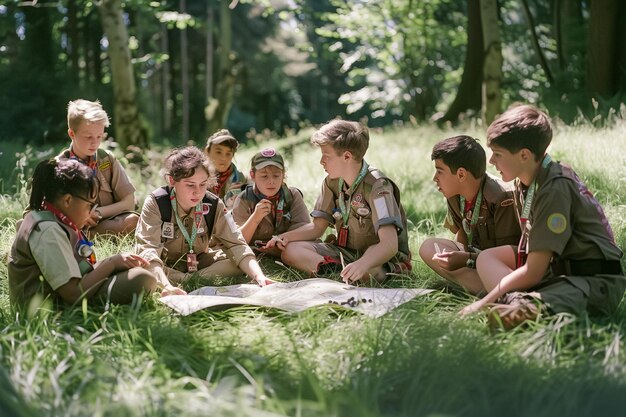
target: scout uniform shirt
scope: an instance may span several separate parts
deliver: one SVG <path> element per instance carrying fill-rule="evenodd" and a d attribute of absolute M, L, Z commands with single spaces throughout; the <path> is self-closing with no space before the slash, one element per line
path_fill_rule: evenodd
<path fill-rule="evenodd" d="M 189 252 L 190 248 L 179 228 L 174 214 L 172 211 L 170 224 L 163 223 L 157 202 L 151 193 L 145 200 L 136 231 L 137 248 L 136 252 L 149 262 L 156 261 L 158 265 L 173 267 L 186 270 L 186 256 Z M 212 263 L 204 264 L 202 258 L 206 256 L 211 257 L 220 252 L 209 249 L 209 241 L 211 237 L 216 238 L 221 244 L 220 248 L 235 265 L 239 265 L 243 258 L 254 255 L 233 220 L 231 214 L 227 213 L 223 202 L 217 199 L 218 206 L 212 230 L 208 230 L 205 217 L 201 215 L 201 222 L 197 230 L 197 235 L 193 245 L 193 251 L 197 254 L 200 269 L 208 266 Z M 193 208 L 188 215 L 177 205 L 178 214 L 190 237 L 195 218 L 195 212 Z"/>
<path fill-rule="evenodd" d="M 76 158 L 81 162 L 89 166 L 90 162 L 95 163 L 94 168 L 100 183 L 100 190 L 96 201 L 99 206 L 108 206 L 121 200 L 128 195 L 135 193 L 135 188 L 130 181 L 126 173 L 114 154 L 104 149 L 97 149 L 95 161 L 84 161 Z M 66 149 L 57 156 L 57 159 L 70 159 L 70 149 Z"/>
<path fill-rule="evenodd" d="M 541 166 L 535 180 L 537 186 L 530 210 L 529 220 L 528 251 L 551 251 L 556 258 L 568 260 L 596 260 L 619 261 L 622 255 L 621 250 L 616 245 L 612 231 L 601 207 L 590 192 L 570 167 L 552 161 L 545 168 Z M 516 209 L 521 217 L 524 195 L 523 185 L 517 179 L 515 194 Z"/>
<path fill-rule="evenodd" d="M 395 184 L 380 171 L 370 166 L 366 175 L 351 195 L 347 225 L 349 230 L 346 248 L 363 252 L 371 246 L 380 242 L 377 232 L 380 226 L 391 224 L 395 226 L 398 232 L 398 250 L 408 257 L 410 253 L 408 244 L 407 221 L 404 210 L 400 203 L 399 192 Z M 331 179 L 327 176 L 322 185 L 322 190 L 310 215 L 315 218 L 322 218 L 333 224 L 338 233 L 343 224 L 343 219 L 339 210 L 339 179 Z"/>
<path fill-rule="evenodd" d="M 287 187 L 284 183 L 279 192 L 284 196 L 284 206 L 280 215 L 276 212 L 278 201 L 274 205 L 274 213 L 270 213 L 265 216 L 258 225 L 252 237 L 251 242 L 258 240 L 266 241 L 272 238 L 273 235 L 277 235 L 287 231 L 296 229 L 306 224 L 310 223 L 310 219 L 307 208 L 303 200 L 301 192 L 295 187 Z M 248 220 L 254 211 L 257 203 L 263 198 L 254 193 L 254 185 L 248 185 L 244 191 L 238 195 L 232 209 L 232 214 L 236 223 L 241 226 Z"/>
<path fill-rule="evenodd" d="M 243 187 L 247 182 L 247 178 L 242 172 L 238 170 L 234 163 L 231 163 L 229 170 L 223 174 L 218 173 L 218 180 L 216 185 L 212 187 L 209 187 L 209 191 L 216 195 L 223 200 L 227 209 L 231 210 L 237 196 Z M 226 178 L 222 179 L 221 175 L 226 175 Z"/>
<path fill-rule="evenodd" d="M 486 174 L 481 185 L 482 191 L 482 196 L 478 221 L 472 228 L 472 241 L 467 244 L 481 250 L 497 246 L 508 245 L 518 245 L 521 233 L 515 209 L 513 197 L 513 186 Z M 456 234 L 463 227 L 462 223 L 466 214 L 461 213 L 460 196 L 458 195 L 447 199 L 448 211 L 444 224 L 447 229 Z M 466 223 L 471 221 L 471 217 L 476 207 L 468 213 L 470 218 L 466 218 Z"/>
<path fill-rule="evenodd" d="M 80 256 L 77 251 L 80 238 L 74 230 L 57 219 L 55 215 L 47 210 L 29 212 L 18 230 L 10 252 L 8 266 L 9 292 L 11 303 L 26 305 L 35 294 L 40 294 L 45 297 L 50 296 L 56 301 L 62 302 L 62 298 L 55 293 L 56 289 L 66 284 L 73 278 L 80 278 L 93 269 L 92 265 L 87 262 L 85 258 Z"/>

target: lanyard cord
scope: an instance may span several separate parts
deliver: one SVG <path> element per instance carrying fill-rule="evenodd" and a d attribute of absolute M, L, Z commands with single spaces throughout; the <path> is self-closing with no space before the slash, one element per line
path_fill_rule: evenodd
<path fill-rule="evenodd" d="M 346 226 L 348 221 L 350 212 L 349 209 L 352 197 L 352 193 L 354 192 L 368 172 L 369 165 L 363 160 L 362 166 L 358 175 L 355 181 L 350 187 L 347 192 L 348 198 L 347 203 L 344 199 L 343 186 L 344 188 L 344 179 L 342 178 L 339 179 L 339 185 L 338 189 L 339 197 L 339 209 L 341 213 L 343 220 L 343 225 Z"/>

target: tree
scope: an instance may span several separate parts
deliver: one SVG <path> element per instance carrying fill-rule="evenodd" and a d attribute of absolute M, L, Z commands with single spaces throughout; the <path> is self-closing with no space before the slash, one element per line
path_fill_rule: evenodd
<path fill-rule="evenodd" d="M 129 37 L 122 13 L 121 0 L 102 0 L 98 7 L 99 8 L 103 30 L 108 40 L 108 47 L 114 94 L 114 121 L 116 140 L 125 149 L 131 145 L 146 148 L 149 144 L 147 130 L 143 127 L 136 98 L 136 85 L 129 46 Z"/>
<path fill-rule="evenodd" d="M 501 85 L 503 76 L 502 71 L 502 55 L 500 39 L 500 32 L 498 22 L 498 9 L 497 0 L 480 0 L 481 23 L 482 27 L 485 58 L 484 64 L 483 99 L 483 115 L 487 124 L 491 123 L 500 112 L 502 99 Z"/>
<path fill-rule="evenodd" d="M 587 88 L 592 94 L 613 95 L 616 91 L 618 74 L 617 59 L 618 53 L 617 49 L 618 43 L 617 36 L 618 32 L 617 27 L 618 22 L 619 0 L 591 0 L 590 5 L 590 14 L 588 40 L 587 81 Z"/>

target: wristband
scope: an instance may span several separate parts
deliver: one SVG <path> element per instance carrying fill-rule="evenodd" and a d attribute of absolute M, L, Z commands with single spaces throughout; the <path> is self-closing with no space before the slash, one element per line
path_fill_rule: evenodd
<path fill-rule="evenodd" d="M 471 260 L 471 256 L 466 262 L 465 266 L 471 269 L 476 269 L 476 260 L 472 259 Z"/>

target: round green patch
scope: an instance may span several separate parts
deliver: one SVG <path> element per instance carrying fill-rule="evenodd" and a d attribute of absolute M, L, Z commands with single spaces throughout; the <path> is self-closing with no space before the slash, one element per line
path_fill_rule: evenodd
<path fill-rule="evenodd" d="M 553 213 L 548 217 L 547 221 L 547 225 L 550 231 L 556 234 L 561 234 L 566 230 L 567 226 L 567 220 L 563 214 L 559 213 Z"/>

